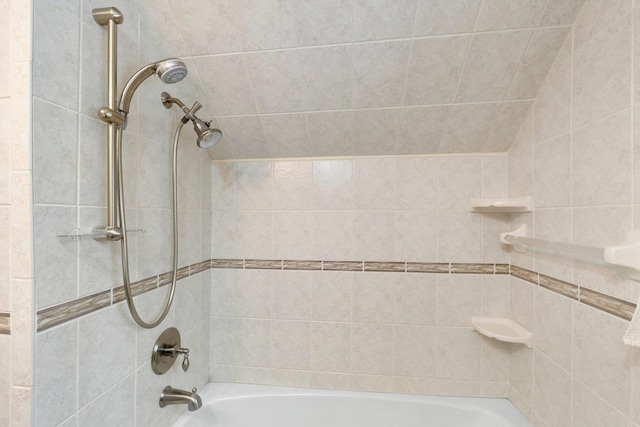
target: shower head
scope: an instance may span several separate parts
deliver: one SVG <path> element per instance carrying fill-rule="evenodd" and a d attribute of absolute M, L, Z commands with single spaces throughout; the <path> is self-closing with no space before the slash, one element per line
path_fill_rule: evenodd
<path fill-rule="evenodd" d="M 188 73 L 185 63 L 179 59 L 168 59 L 158 63 L 156 73 L 157 75 L 163 83 L 170 84 L 178 83 L 184 79 Z"/>
<path fill-rule="evenodd" d="M 205 149 L 211 148 L 221 140 L 222 134 L 220 130 L 215 128 L 211 128 L 209 122 L 205 122 L 198 118 L 194 116 L 194 119 L 192 119 L 194 126 L 194 130 L 198 136 L 196 143 L 197 143 L 198 147 Z"/>
<path fill-rule="evenodd" d="M 198 102 L 196 101 L 190 110 L 180 99 L 172 97 L 169 93 L 163 92 L 161 95 L 161 101 L 165 108 L 170 109 L 174 103 L 186 114 L 182 119 L 182 123 L 186 124 L 189 120 L 193 123 L 195 131 L 197 135 L 197 146 L 204 149 L 210 148 L 219 142 L 222 136 L 222 133 L 219 129 L 210 127 L 210 123 L 201 120 L 194 114 L 203 106 Z"/>
<path fill-rule="evenodd" d="M 163 83 L 172 84 L 179 82 L 185 78 L 188 72 L 187 68 L 183 61 L 177 58 L 170 58 L 154 63 L 145 66 L 135 73 L 129 80 L 125 86 L 120 97 L 119 110 L 125 114 L 128 114 L 132 97 L 139 85 L 151 75 L 156 74 Z"/>

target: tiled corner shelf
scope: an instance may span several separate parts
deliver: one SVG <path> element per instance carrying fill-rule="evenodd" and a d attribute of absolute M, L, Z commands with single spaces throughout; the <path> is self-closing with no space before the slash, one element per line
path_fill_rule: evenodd
<path fill-rule="evenodd" d="M 470 199 L 471 209 L 472 212 L 487 213 L 521 213 L 533 211 L 533 199 L 530 195 L 526 197 L 512 198 L 474 198 Z"/>
<path fill-rule="evenodd" d="M 509 319 L 503 318 L 478 317 L 474 316 L 471 320 L 473 328 L 483 335 L 505 342 L 525 344 L 528 348 L 532 348 L 533 344 L 533 334 L 518 324 Z"/>

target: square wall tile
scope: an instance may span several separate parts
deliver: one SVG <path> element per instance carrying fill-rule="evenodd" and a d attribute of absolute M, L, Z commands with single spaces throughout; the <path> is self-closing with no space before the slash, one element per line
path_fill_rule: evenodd
<path fill-rule="evenodd" d="M 564 425 L 571 424 L 571 377 L 569 373 L 563 370 L 557 365 L 540 352 L 536 352 L 534 359 L 533 406 L 533 410 L 539 414 L 549 425 Z"/>
<path fill-rule="evenodd" d="M 354 185 L 355 209 L 393 209 L 394 192 L 395 164 L 394 159 L 358 159 L 353 161 L 354 175 Z"/>
<path fill-rule="evenodd" d="M 37 307 L 41 308 L 72 299 L 77 296 L 77 253 L 78 243 L 68 239 L 60 239 L 55 236 L 59 233 L 67 233 L 76 228 L 77 218 L 77 209 L 73 207 L 60 207 L 34 206 L 35 262 L 35 269 L 38 279 L 36 283 Z"/>
<path fill-rule="evenodd" d="M 572 167 L 573 172 L 572 179 L 573 203 L 578 206 L 607 205 L 631 203 L 632 199 L 631 188 L 632 179 L 631 126 L 631 113 L 629 109 L 615 115 L 593 123 L 583 128 L 575 130 L 573 134 Z M 597 162 L 592 161 L 597 158 Z"/>
<path fill-rule="evenodd" d="M 405 96 L 405 105 L 447 104 L 452 102 L 467 52 L 470 40 L 470 36 L 453 36 L 449 37 L 420 39 L 413 40 Z"/>
<path fill-rule="evenodd" d="M 412 31 L 416 7 L 416 0 L 380 0 L 368 1 L 358 0 L 354 2 L 354 37 L 355 41 L 411 37 Z"/>
<path fill-rule="evenodd" d="M 347 373 L 351 371 L 351 357 L 352 325 L 348 323 L 313 322 L 311 336 L 311 357 L 310 368 L 314 371 L 323 371 Z"/>
<path fill-rule="evenodd" d="M 532 34 L 532 30 L 519 30 L 515 31 L 477 34 L 473 37 L 456 97 L 456 102 L 475 102 L 500 100 L 504 97 L 515 74 L 520 61 Z"/>
<path fill-rule="evenodd" d="M 410 43 L 406 41 L 390 41 L 370 44 L 357 44 L 353 46 L 354 69 L 353 108 L 398 106 L 402 105 L 403 91 L 403 86 L 405 82 Z"/>
<path fill-rule="evenodd" d="M 574 303 L 573 318 L 573 375 L 601 397 L 627 416 L 630 414 L 631 368 L 626 361 L 631 357 L 631 348 L 623 344 L 620 338 L 628 326 L 627 322 L 582 304 Z"/>
<path fill-rule="evenodd" d="M 428 274 L 404 274 L 400 273 L 395 275 L 394 302 L 394 323 L 399 324 L 430 325 L 436 325 L 437 319 L 437 276 Z"/>
<path fill-rule="evenodd" d="M 583 126 L 628 107 L 630 102 L 632 59 L 632 20 L 630 15 L 581 46 L 576 46 L 573 70 L 573 127 Z M 577 45 L 579 36 L 579 26 L 575 26 Z"/>
<path fill-rule="evenodd" d="M 393 370 L 393 325 L 368 324 L 353 324 L 353 337 L 351 350 L 352 354 L 352 372 L 355 373 L 385 375 L 392 374 Z"/>
<path fill-rule="evenodd" d="M 311 309 L 312 285 L 316 276 L 316 272 L 296 271 L 285 271 L 281 272 L 274 272 L 272 276 L 273 280 L 272 290 L 273 306 L 273 317 L 278 319 L 301 320 L 307 320 L 311 318 Z"/>
<path fill-rule="evenodd" d="M 77 409 L 77 362 L 76 357 L 78 346 L 78 335 L 77 322 L 73 321 L 37 335 L 36 377 L 38 378 L 38 385 L 36 389 L 36 398 L 35 421 L 40 425 L 55 425 L 75 413 Z M 65 348 L 69 353 L 68 357 L 59 358 L 58 348 Z"/>
<path fill-rule="evenodd" d="M 35 203 L 66 204 L 75 204 L 77 189 L 77 114 L 66 109 L 39 99 L 34 99 L 34 116 L 39 118 L 34 121 L 33 134 L 33 155 L 34 169 L 33 173 L 34 199 Z"/>
<path fill-rule="evenodd" d="M 121 304 L 104 309 L 83 317 L 78 322 L 78 405 L 84 406 L 109 389 L 135 370 L 135 357 L 123 358 L 120 353 L 116 352 L 107 355 L 95 351 L 104 340 L 115 340 L 127 348 L 133 348 L 135 344 L 135 331 L 126 308 Z"/>
<path fill-rule="evenodd" d="M 312 300 L 311 305 L 312 311 L 311 316 L 314 321 L 350 322 L 352 318 L 353 285 L 354 273 L 344 272 L 322 272 L 312 274 Z"/>
<path fill-rule="evenodd" d="M 395 325 L 394 328 L 394 374 L 412 377 L 429 378 L 435 377 L 436 371 L 436 356 L 437 352 L 436 337 L 437 337 L 436 326 Z"/>
<path fill-rule="evenodd" d="M 481 298 L 482 294 L 481 277 L 476 275 L 444 275 L 438 278 L 438 290 L 437 295 L 438 313 L 438 317 L 437 321 L 439 326 L 469 326 L 470 318 L 480 312 L 481 308 Z"/>
<path fill-rule="evenodd" d="M 353 275 L 353 318 L 354 322 L 365 323 L 392 323 L 394 314 L 394 277 L 393 273 L 362 273 Z"/>
<path fill-rule="evenodd" d="M 443 34 L 468 33 L 474 30 L 476 20 L 481 3 L 481 0 L 418 0 L 414 36 L 421 36 Z"/>
<path fill-rule="evenodd" d="M 469 328 L 438 327 L 437 332 L 438 351 L 437 356 L 437 377 L 443 379 L 468 380 L 479 380 L 481 377 L 480 354 L 481 346 L 481 336 L 476 332 Z"/>

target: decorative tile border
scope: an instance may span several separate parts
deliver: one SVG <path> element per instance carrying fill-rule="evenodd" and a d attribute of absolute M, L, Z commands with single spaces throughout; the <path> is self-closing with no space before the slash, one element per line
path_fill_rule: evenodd
<path fill-rule="evenodd" d="M 494 274 L 495 270 L 495 264 L 483 264 L 461 263 L 452 263 L 450 273 L 465 274 Z"/>
<path fill-rule="evenodd" d="M 283 260 L 283 270 L 322 270 L 322 261 L 309 261 L 301 260 L 303 261 L 291 260 Z"/>
<path fill-rule="evenodd" d="M 570 283 L 526 269 L 512 265 L 511 268 L 511 275 L 554 292 L 595 308 L 626 320 L 631 320 L 637 304 L 635 304 Z"/>
<path fill-rule="evenodd" d="M 138 281 L 131 284 L 131 290 L 133 295 L 136 296 L 141 294 L 152 290 L 158 288 L 158 276 L 153 277 L 149 278 Z M 112 289 L 112 304 L 115 304 L 126 299 L 126 294 L 123 286 L 118 287 Z"/>
<path fill-rule="evenodd" d="M 52 327 L 85 315 L 106 307 L 122 302 L 125 298 L 125 294 L 124 287 L 121 285 L 116 287 L 47 308 L 38 310 L 37 315 L 37 331 L 40 332 Z M 137 295 L 145 293 L 171 283 L 172 272 L 168 272 L 160 275 L 146 278 L 132 283 L 132 294 Z M 186 278 L 210 269 L 212 265 L 212 260 L 207 260 L 191 265 L 182 267 L 176 272 L 177 281 Z M 0 316 L 0 331 L 2 321 Z"/>
<path fill-rule="evenodd" d="M 505 264 L 463 263 L 445 263 L 345 261 L 288 260 L 243 259 L 211 259 L 180 268 L 177 274 L 177 281 L 210 269 L 251 269 L 329 271 L 414 273 L 503 275 L 508 274 L 624 319 L 630 320 L 637 305 L 619 299 L 517 266 Z M 120 302 L 125 299 L 123 286 L 119 286 L 101 292 L 37 311 L 37 328 L 38 332 Z M 171 271 L 160 275 L 143 279 L 132 284 L 132 289 L 135 296 L 165 285 L 171 282 Z M 0 334 L 10 334 L 9 313 L 0 313 Z"/>
<path fill-rule="evenodd" d="M 112 295 L 111 289 L 94 294 L 52 307 L 38 311 L 37 315 L 38 319 L 37 326 L 37 331 L 39 332 L 49 328 L 109 306 L 111 305 Z"/>
<path fill-rule="evenodd" d="M 406 272 L 406 262 L 372 262 L 364 261 L 364 271 L 375 272 Z"/>
<path fill-rule="evenodd" d="M 423 273 L 439 273 L 448 274 L 450 271 L 450 263 L 428 263 L 412 262 L 408 262 L 406 268 L 406 272 Z"/>
<path fill-rule="evenodd" d="M 267 269 L 280 270 L 282 269 L 283 261 L 281 260 L 267 260 L 249 259 L 245 259 L 244 262 L 244 269 Z"/>
<path fill-rule="evenodd" d="M 363 271 L 363 261 L 323 261 L 322 265 L 322 269 L 326 271 Z"/>
<path fill-rule="evenodd" d="M 579 287 L 570 283 L 559 280 L 545 275 L 539 274 L 539 285 L 545 288 L 573 299 L 578 301 L 579 293 Z"/>
<path fill-rule="evenodd" d="M 214 268 L 237 269 L 244 269 L 244 259 L 212 259 L 211 262 L 211 267 Z"/>
<path fill-rule="evenodd" d="M 508 264 L 496 264 L 495 267 L 495 274 L 510 274 L 510 265 Z"/>
<path fill-rule="evenodd" d="M 166 272 L 158 276 L 159 281 L 157 286 L 164 286 L 172 283 L 173 276 L 173 272 L 169 271 L 171 272 Z M 176 271 L 177 281 L 181 280 L 189 276 L 190 266 L 186 266 L 181 268 Z M 142 280 L 147 280 L 146 278 Z"/>
<path fill-rule="evenodd" d="M 599 309 L 627 320 L 631 320 L 637 305 L 585 288 L 580 288 L 580 302 Z"/>
<path fill-rule="evenodd" d="M 11 332 L 10 327 L 10 313 L 0 313 L 0 334 L 3 334 L 10 335 Z"/>
<path fill-rule="evenodd" d="M 539 284 L 538 273 L 536 272 L 512 265 L 510 269 L 511 275 L 519 278 L 534 284 L 537 285 Z"/>

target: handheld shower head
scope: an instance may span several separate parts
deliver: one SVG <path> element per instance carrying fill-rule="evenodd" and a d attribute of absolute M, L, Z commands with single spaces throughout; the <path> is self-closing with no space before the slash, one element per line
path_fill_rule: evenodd
<path fill-rule="evenodd" d="M 168 59 L 158 63 L 156 73 L 157 75 L 163 83 L 170 84 L 178 83 L 184 79 L 188 73 L 185 63 L 179 59 Z"/>
<path fill-rule="evenodd" d="M 149 64 L 139 70 L 132 76 L 124 87 L 120 100 L 119 106 L 119 110 L 125 114 L 129 114 L 130 105 L 133 95 L 141 83 L 155 73 L 163 83 L 172 84 L 179 82 L 185 78 L 188 72 L 187 68 L 183 61 L 177 58 L 170 58 L 155 63 Z"/>

